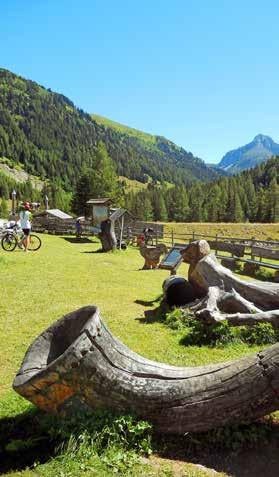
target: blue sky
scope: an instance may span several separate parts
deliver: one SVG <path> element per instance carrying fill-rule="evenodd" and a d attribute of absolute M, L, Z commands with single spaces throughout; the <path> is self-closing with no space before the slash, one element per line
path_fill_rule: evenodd
<path fill-rule="evenodd" d="M 1 14 L 0 44 L 1 66 L 68 96 L 78 106 L 89 112 L 94 112 L 147 132 L 163 135 L 209 162 L 218 162 L 227 151 L 251 141 L 257 133 L 268 134 L 279 143 L 279 64 L 278 60 L 279 46 L 278 22 L 279 14 L 279 1 L 235 0 L 106 0 L 0 0 Z"/>

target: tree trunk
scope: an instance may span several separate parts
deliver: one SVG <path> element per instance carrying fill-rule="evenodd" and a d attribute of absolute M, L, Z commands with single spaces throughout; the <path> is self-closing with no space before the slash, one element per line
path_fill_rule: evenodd
<path fill-rule="evenodd" d="M 148 360 L 134 353 L 112 336 L 101 320 L 98 309 L 92 305 L 80 309 L 63 317 L 40 335 L 29 348 L 13 384 L 15 390 L 41 408 L 51 412 L 73 412 L 76 407 L 109 408 L 122 412 L 134 412 L 140 417 L 153 423 L 156 430 L 165 433 L 183 434 L 190 431 L 206 431 L 212 428 L 256 419 L 278 409 L 279 405 L 279 343 L 259 353 L 234 361 L 199 367 L 176 367 Z"/>
<path fill-rule="evenodd" d="M 102 245 L 102 251 L 105 252 L 111 251 L 116 249 L 117 244 L 116 235 L 115 237 L 114 223 L 108 219 L 107 219 L 101 222 L 101 231 L 98 235 L 101 241 Z"/>

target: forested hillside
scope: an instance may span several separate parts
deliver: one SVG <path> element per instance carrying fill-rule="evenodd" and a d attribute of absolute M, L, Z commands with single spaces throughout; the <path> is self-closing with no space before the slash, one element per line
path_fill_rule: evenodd
<path fill-rule="evenodd" d="M 202 221 L 220 221 L 235 222 L 244 221 L 275 222 L 279 220 L 278 167 L 278 158 L 272 159 L 254 169 L 233 177 L 222 177 L 212 168 L 207 167 L 202 161 L 165 138 L 148 134 L 95 115 L 90 115 L 79 109 L 65 96 L 54 93 L 35 83 L 0 68 L 0 163 L 26 171 L 46 181 L 40 197 L 47 193 L 52 205 L 67 210 L 77 211 L 82 209 L 78 199 L 83 182 L 91 185 L 86 194 L 94 192 L 107 176 L 105 191 L 114 190 L 113 196 L 122 204 L 124 200 L 127 207 L 139 218 L 151 220 Z M 40 193 L 33 189 L 30 180 L 25 184 L 17 184 L 0 170 L 0 186 L 1 208 L 7 209 L 6 202 L 13 188 L 17 189 L 19 199 L 38 199 Z M 131 191 L 123 199 L 123 193 L 116 187 L 117 175 L 139 180 L 148 184 L 146 188 L 136 193 Z M 71 192 L 75 193 L 71 205 Z"/>
<path fill-rule="evenodd" d="M 150 184 L 146 190 L 141 191 L 136 194 L 130 193 L 126 196 L 126 206 L 137 216 L 142 219 L 151 220 L 186 222 L 243 222 L 247 220 L 251 222 L 279 222 L 279 157 L 275 157 L 253 169 L 243 172 L 237 176 L 221 178 L 209 184 L 198 183 L 187 188 L 183 186 L 168 188 L 160 187 Z"/>
<path fill-rule="evenodd" d="M 109 125 L 93 119 L 90 115 L 79 109 L 66 97 L 48 90 L 32 81 L 26 80 L 4 69 L 0 69 L 0 156 L 19 164 L 29 173 L 36 175 L 43 179 L 47 178 L 66 190 L 71 191 L 82 168 L 92 166 L 96 144 L 100 141 L 104 142 L 110 156 L 115 164 L 117 174 L 144 182 L 151 179 L 157 181 L 167 181 L 182 185 L 189 184 L 197 179 L 204 180 L 211 180 L 218 177 L 217 173 L 206 166 L 204 162 L 173 143 L 162 137 L 154 136 L 138 132 L 138 136 L 130 133 L 129 128 L 123 131 Z M 143 141 L 141 134 L 152 139 Z"/>

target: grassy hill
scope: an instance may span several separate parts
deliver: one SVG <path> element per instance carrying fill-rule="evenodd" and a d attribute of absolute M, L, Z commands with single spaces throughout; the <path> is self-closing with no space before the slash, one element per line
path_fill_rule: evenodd
<path fill-rule="evenodd" d="M 108 128 L 111 128 L 119 132 L 136 138 L 141 141 L 147 145 L 149 144 L 150 146 L 156 144 L 156 136 L 144 132 L 130 127 L 117 122 L 97 114 L 93 114 L 91 115 L 93 119 L 93 120 L 102 125 Z"/>

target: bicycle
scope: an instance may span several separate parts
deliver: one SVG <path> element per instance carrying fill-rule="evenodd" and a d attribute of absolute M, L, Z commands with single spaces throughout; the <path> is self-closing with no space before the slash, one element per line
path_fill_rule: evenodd
<path fill-rule="evenodd" d="M 11 228 L 13 229 L 8 229 L 3 233 L 1 243 L 2 249 L 8 252 L 14 251 L 17 246 L 21 249 L 24 249 L 23 242 L 25 236 L 23 231 L 16 225 Z M 41 240 L 38 236 L 31 233 L 29 236 L 29 240 L 28 251 L 37 251 L 41 246 Z"/>

